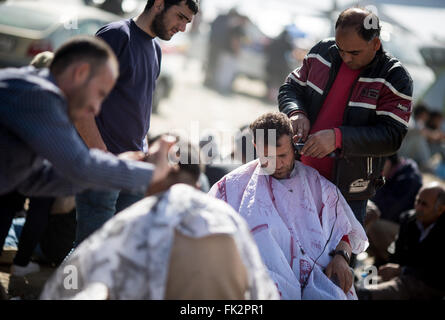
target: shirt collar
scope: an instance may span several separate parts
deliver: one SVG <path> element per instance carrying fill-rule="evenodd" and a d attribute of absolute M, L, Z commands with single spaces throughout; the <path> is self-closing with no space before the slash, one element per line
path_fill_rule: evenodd
<path fill-rule="evenodd" d="M 57 86 L 56 80 L 52 73 L 50 72 L 48 68 L 43 68 L 39 70 L 38 71 L 38 75 L 41 77 L 46 79 L 52 83 Z"/>
<path fill-rule="evenodd" d="M 417 220 L 416 219 L 416 224 L 421 233 L 419 240 L 419 242 L 423 241 L 428 235 L 433 227 L 434 227 L 436 223 L 431 224 L 431 225 L 426 228 L 424 228 L 423 224 Z"/>

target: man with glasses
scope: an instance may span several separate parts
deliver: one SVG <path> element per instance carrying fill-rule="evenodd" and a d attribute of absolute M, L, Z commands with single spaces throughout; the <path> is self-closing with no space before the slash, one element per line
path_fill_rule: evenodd
<path fill-rule="evenodd" d="M 312 48 L 305 58 L 301 67 L 290 73 L 285 83 L 281 86 L 278 99 L 280 111 L 284 113 L 291 119 L 294 133 L 304 145 L 300 153 L 302 162 L 318 170 L 322 175 L 336 184 L 342 192 L 358 220 L 363 224 L 367 200 L 374 195 L 376 188 L 382 183 L 381 174 L 385 156 L 393 154 L 398 150 L 407 131 L 407 125 L 411 112 L 413 86 L 411 77 L 399 61 L 383 50 L 380 38 L 380 25 L 378 17 L 370 11 L 358 8 L 348 8 L 339 15 L 335 28 L 335 38 L 322 40 Z M 334 151 L 336 156 L 329 157 Z"/>

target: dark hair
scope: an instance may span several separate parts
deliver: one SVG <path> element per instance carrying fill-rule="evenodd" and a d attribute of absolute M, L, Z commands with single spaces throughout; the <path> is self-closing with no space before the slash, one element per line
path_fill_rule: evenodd
<path fill-rule="evenodd" d="M 176 155 L 179 159 L 178 164 L 180 171 L 188 172 L 197 182 L 202 171 L 204 173 L 204 166 L 201 162 L 199 150 L 196 146 L 189 142 L 187 139 L 171 133 L 166 132 L 155 136 L 148 139 L 149 148 L 159 139 L 164 135 L 168 135 L 175 136 L 177 141 L 176 145 L 178 148 Z M 184 159 L 186 155 L 185 161 L 180 161 Z"/>
<path fill-rule="evenodd" d="M 253 136 L 254 142 L 257 143 L 257 134 L 259 134 L 258 130 L 263 130 L 264 136 L 264 145 L 269 144 L 269 130 L 274 130 L 276 137 L 275 143 L 278 145 L 278 140 L 284 135 L 289 135 L 292 139 L 293 133 L 292 126 L 290 121 L 288 117 L 284 113 L 278 112 L 271 112 L 263 115 L 258 118 L 249 126 Z"/>
<path fill-rule="evenodd" d="M 426 123 L 425 124 L 426 127 L 433 130 L 440 129 L 435 122 L 436 120 L 444 118 L 442 112 L 438 111 L 432 111 L 429 113 L 429 117 Z"/>
<path fill-rule="evenodd" d="M 68 68 L 72 63 L 82 61 L 88 62 L 91 67 L 90 75 L 89 78 L 93 77 L 98 69 L 110 59 L 115 62 L 114 63 L 118 71 L 118 62 L 112 50 L 108 45 L 108 44 L 99 38 L 91 36 L 76 36 L 61 45 L 58 50 L 54 53 L 54 57 L 49 67 L 52 74 L 56 75 L 60 74 Z"/>
<path fill-rule="evenodd" d="M 196 180 L 195 182 L 199 180 L 200 173 L 204 171 L 203 165 L 201 164 L 199 150 L 196 146 L 193 145 L 189 142 L 180 140 L 176 145 L 179 147 L 177 154 L 180 158 L 179 163 L 178 163 L 180 171 L 188 172 Z M 187 157 L 185 162 L 181 162 L 182 157 L 180 156 L 185 152 Z"/>
<path fill-rule="evenodd" d="M 335 25 L 335 29 L 342 28 L 352 28 L 356 30 L 360 37 L 366 41 L 370 41 L 375 38 L 380 36 L 381 26 L 378 18 L 375 14 L 368 10 L 363 8 L 348 8 L 340 13 Z"/>
<path fill-rule="evenodd" d="M 188 7 L 195 15 L 198 13 L 199 9 L 199 0 L 164 0 L 164 11 L 174 5 L 178 5 L 183 1 L 185 1 Z M 144 9 L 144 12 L 148 12 L 154 4 L 155 0 L 148 0 L 146 5 Z"/>
<path fill-rule="evenodd" d="M 397 165 L 400 161 L 400 158 L 397 153 L 396 153 L 392 155 L 387 157 L 387 159 L 391 162 L 391 166 Z"/>
<path fill-rule="evenodd" d="M 416 118 L 422 114 L 425 113 L 429 114 L 429 110 L 428 109 L 425 105 L 421 104 L 419 104 L 414 108 L 413 113 L 414 118 Z"/>
<path fill-rule="evenodd" d="M 443 116 L 442 112 L 435 110 L 433 111 L 431 111 L 430 114 L 430 118 L 443 118 Z"/>
<path fill-rule="evenodd" d="M 244 125 L 239 128 L 239 132 L 236 133 L 235 138 L 235 145 L 231 155 L 235 157 L 239 156 L 241 152 L 241 159 L 234 159 L 236 160 L 240 160 L 244 163 L 246 163 L 257 158 L 256 149 L 254 148 L 252 139 L 253 139 L 252 131 L 250 130 L 249 125 Z M 251 153 L 253 150 L 253 154 Z"/>

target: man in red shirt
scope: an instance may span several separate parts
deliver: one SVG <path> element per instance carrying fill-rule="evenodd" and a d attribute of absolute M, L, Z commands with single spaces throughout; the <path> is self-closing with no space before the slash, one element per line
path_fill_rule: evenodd
<path fill-rule="evenodd" d="M 397 59 L 384 52 L 379 38 L 380 30 L 379 20 L 372 12 L 358 8 L 351 8 L 342 12 L 337 20 L 335 38 L 323 40 L 311 49 L 305 58 L 302 66 L 291 73 L 280 89 L 279 99 L 279 110 L 290 117 L 296 138 L 305 144 L 300 153 L 302 162 L 318 170 L 322 175 L 336 184 L 342 192 L 358 220 L 363 224 L 367 200 L 374 195 L 376 189 L 382 181 L 381 174 L 385 156 L 396 153 L 406 133 L 408 121 L 411 113 L 412 79 L 406 70 Z M 328 157 L 335 151 L 336 157 Z"/>

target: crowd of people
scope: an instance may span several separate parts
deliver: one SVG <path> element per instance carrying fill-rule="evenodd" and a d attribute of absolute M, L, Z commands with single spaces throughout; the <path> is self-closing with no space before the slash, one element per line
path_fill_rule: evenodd
<path fill-rule="evenodd" d="M 294 36 L 296 27 L 294 24 L 285 26 L 278 36 L 270 38 L 261 34 L 261 31 L 254 31 L 256 27 L 248 16 L 239 13 L 235 7 L 226 12 L 219 15 L 210 23 L 210 30 L 207 45 L 208 49 L 204 64 L 205 73 L 204 86 L 213 89 L 224 95 L 232 93 L 234 89 L 234 82 L 240 74 L 262 81 L 267 87 L 264 98 L 272 103 L 276 103 L 279 88 L 288 74 L 296 65 L 302 61 L 302 56 L 301 52 L 306 51 L 298 47 L 298 40 L 303 33 Z M 258 60 L 254 65 L 257 71 L 243 71 L 242 65 L 249 58 Z"/>
<path fill-rule="evenodd" d="M 199 10 L 198 0 L 148 0 L 144 11 L 135 18 L 114 22 L 99 29 L 95 37 L 83 36 L 72 38 L 53 53 L 40 54 L 29 67 L 0 69 L 0 242 L 6 244 L 0 257 L 5 257 L 8 247 L 19 247 L 11 263 L 11 276 L 22 277 L 39 271 L 39 264 L 30 260 L 34 256 L 56 268 L 42 289 L 40 299 L 309 299 L 313 300 L 380 299 L 444 299 L 445 293 L 440 247 L 444 240 L 445 189 L 439 184 L 424 185 L 416 163 L 396 153 L 409 133 L 413 85 L 410 75 L 398 60 L 385 52 L 381 44 L 378 17 L 365 9 L 349 8 L 340 13 L 335 26 L 335 39 L 323 39 L 309 51 L 300 67 L 290 73 L 278 90 L 278 111 L 265 113 L 243 128 L 235 139 L 235 148 L 225 161 L 216 162 L 217 148 L 212 137 L 204 137 L 197 147 L 182 137 L 168 134 L 149 138 L 152 97 L 160 71 L 162 51 L 156 39 L 170 40 L 178 31 L 184 32 Z M 373 255 L 379 271 L 378 284 L 371 286 L 359 286 L 354 275 L 357 256 L 366 251 Z M 235 55 L 243 17 L 232 13 L 232 52 L 216 48 L 215 55 Z M 17 216 L 27 202 L 26 222 Z M 415 109 L 416 126 L 421 130 L 419 110 Z M 438 130 L 439 122 L 431 114 L 430 123 Z M 370 19 L 378 22 L 373 28 L 364 22 Z"/>
<path fill-rule="evenodd" d="M 409 124 L 408 131 L 399 151 L 400 155 L 414 160 L 422 171 L 433 173 L 442 178 L 445 177 L 444 171 L 445 155 L 445 134 L 443 131 L 443 114 L 439 111 L 429 110 L 426 106 L 419 104 L 413 109 L 413 116 Z M 439 161 L 434 161 L 435 156 Z"/>

